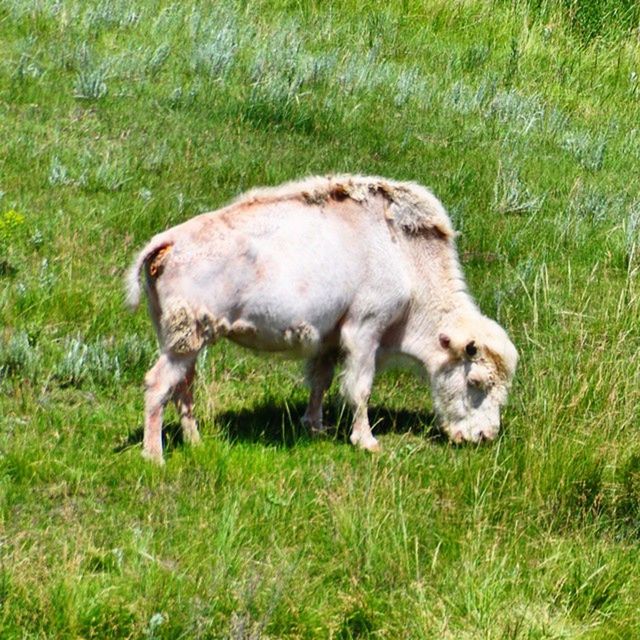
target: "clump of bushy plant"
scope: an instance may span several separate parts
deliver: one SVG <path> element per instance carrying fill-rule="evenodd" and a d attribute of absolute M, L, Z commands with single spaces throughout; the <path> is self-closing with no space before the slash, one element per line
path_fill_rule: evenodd
<path fill-rule="evenodd" d="M 239 37 L 232 25 L 228 24 L 221 28 L 207 41 L 196 46 L 193 56 L 192 62 L 194 70 L 207 76 L 214 79 L 223 78 L 229 73 L 232 68 L 239 45 Z"/>
<path fill-rule="evenodd" d="M 591 171 L 599 171 L 603 166 L 607 144 L 606 136 L 600 135 L 594 136 L 585 131 L 574 131 L 565 135 L 561 143 L 561 147 L 573 155 L 580 165 Z"/>
<path fill-rule="evenodd" d="M 83 22 L 86 29 L 96 32 L 106 29 L 122 27 L 130 27 L 136 25 L 141 19 L 141 13 L 134 9 L 132 9 L 130 4 L 121 0 L 104 0 L 88 9 L 83 18 Z"/>
<path fill-rule="evenodd" d="M 61 386 L 81 387 L 86 384 L 102 386 L 119 383 L 124 377 L 139 375 L 141 369 L 145 368 L 151 359 L 154 349 L 150 343 L 141 340 L 135 336 L 127 336 L 117 343 L 112 339 L 104 339 L 93 342 L 86 342 L 81 335 L 68 338 L 64 343 L 62 353 L 54 368 L 54 377 Z"/>
<path fill-rule="evenodd" d="M 488 115 L 496 117 L 501 123 L 505 123 L 511 125 L 518 133 L 525 135 L 542 121 L 545 116 L 545 109 L 543 104 L 539 98 L 535 95 L 527 96 L 515 90 L 497 92 L 488 109 Z"/>
<path fill-rule="evenodd" d="M 83 43 L 77 50 L 75 55 L 76 63 L 78 70 L 74 79 L 73 88 L 73 93 L 74 97 L 81 100 L 96 101 L 105 97 L 108 93 L 107 80 L 109 76 L 109 71 L 106 64 L 100 64 L 96 63 L 91 53 L 87 44 Z"/>
<path fill-rule="evenodd" d="M 35 380 L 39 371 L 41 358 L 40 353 L 36 347 L 35 340 L 31 338 L 28 332 L 23 329 L 14 333 L 5 341 L 0 341 L 0 380 L 7 377 L 19 377 L 25 379 Z"/>
<path fill-rule="evenodd" d="M 155 49 L 146 62 L 145 69 L 149 75 L 154 76 L 160 71 L 165 64 L 171 52 L 171 47 L 165 43 Z"/>
<path fill-rule="evenodd" d="M 609 219 L 613 219 L 616 215 L 623 207 L 622 197 L 616 195 L 612 195 L 596 187 L 579 185 L 571 195 L 569 203 L 569 210 L 576 216 L 581 219 L 599 223 Z"/>
<path fill-rule="evenodd" d="M 631 265 L 638 259 L 638 241 L 640 234 L 640 202 L 636 202 L 631 207 L 624 227 L 625 235 L 625 252 L 628 263 Z"/>
<path fill-rule="evenodd" d="M 500 165 L 494 187 L 493 204 L 493 208 L 501 213 L 508 214 L 530 214 L 539 211 L 544 202 L 544 195 L 540 196 L 533 195 L 523 182 L 517 169 L 511 167 Z"/>
<path fill-rule="evenodd" d="M 108 77 L 107 71 L 103 68 L 98 67 L 90 69 L 83 69 L 77 75 L 74 81 L 74 97 L 85 100 L 98 100 L 106 96 L 108 92 L 106 81 Z"/>
<path fill-rule="evenodd" d="M 48 177 L 48 181 L 51 186 L 65 186 L 73 183 L 73 181 L 69 174 L 67 166 L 62 163 L 58 156 L 54 155 L 51 161 L 49 173 Z"/>

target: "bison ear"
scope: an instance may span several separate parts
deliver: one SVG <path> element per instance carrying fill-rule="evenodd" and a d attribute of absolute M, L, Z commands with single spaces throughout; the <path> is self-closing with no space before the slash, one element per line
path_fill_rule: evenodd
<path fill-rule="evenodd" d="M 448 350 L 451 344 L 451 340 L 449 336 L 443 333 L 439 333 L 439 342 L 442 348 L 446 350 Z"/>

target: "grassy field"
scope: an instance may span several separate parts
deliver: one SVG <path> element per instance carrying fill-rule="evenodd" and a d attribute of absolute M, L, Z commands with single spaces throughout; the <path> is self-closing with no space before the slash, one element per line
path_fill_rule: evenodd
<path fill-rule="evenodd" d="M 168 2 L 161 0 L 0 0 L 0 638 L 443 638 L 447 639 L 640 638 L 640 285 L 640 78 L 639 9 L 634 1 L 513 0 L 352 1 Z M 428 184 L 445 203 L 460 234 L 459 249 L 469 285 L 484 312 L 504 324 L 522 355 L 501 438 L 490 446 L 453 447 L 437 436 L 428 389 L 408 373 L 383 373 L 376 384 L 370 415 L 384 450 L 372 457 L 347 445 L 348 416 L 334 387 L 327 407 L 336 430 L 326 440 L 312 440 L 298 424 L 306 398 L 300 364 L 261 358 L 226 343 L 210 350 L 200 364 L 196 411 L 205 443 L 192 450 L 178 442 L 174 410 L 168 412 L 167 465 L 160 469 L 141 460 L 142 377 L 157 352 L 148 317 L 124 309 L 122 277 L 135 252 L 154 232 L 220 205 L 249 187 L 328 172 L 362 172 Z"/>

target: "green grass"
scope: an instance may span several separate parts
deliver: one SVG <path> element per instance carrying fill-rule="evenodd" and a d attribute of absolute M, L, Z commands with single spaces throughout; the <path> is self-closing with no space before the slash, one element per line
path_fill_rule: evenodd
<path fill-rule="evenodd" d="M 640 636 L 640 438 L 640 291 L 638 287 L 640 211 L 640 59 L 637 5 L 629 1 L 575 2 L 568 0 L 390 2 L 219 2 L 0 0 L 0 638 L 449 638 L 454 639 L 631 638 Z M 431 187 L 452 213 L 468 284 L 483 310 L 507 327 L 522 356 L 499 442 L 483 447 L 450 447 L 434 431 L 430 396 L 423 383 L 406 373 L 383 373 L 376 385 L 370 414 L 385 451 L 374 457 L 347 445 L 348 417 L 334 388 L 327 409 L 336 429 L 327 440 L 311 440 L 298 425 L 306 398 L 299 364 L 261 358 L 227 344 L 211 349 L 200 364 L 196 409 L 205 443 L 194 450 L 180 444 L 173 409 L 167 415 L 167 466 L 159 470 L 141 460 L 142 378 L 157 352 L 146 314 L 128 315 L 123 306 L 122 277 L 136 250 L 152 233 L 217 206 L 249 187 L 320 173 L 347 171 L 416 180 Z"/>

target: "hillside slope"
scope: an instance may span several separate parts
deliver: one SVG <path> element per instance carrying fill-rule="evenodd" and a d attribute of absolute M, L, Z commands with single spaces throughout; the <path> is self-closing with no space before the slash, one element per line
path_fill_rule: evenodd
<path fill-rule="evenodd" d="M 640 56 L 637 6 L 629 0 L 594 3 L 446 0 L 374 2 L 221 2 L 0 0 L 0 638 L 282 638 L 638 638 L 640 499 L 640 302 L 638 281 L 640 213 Z M 142 378 L 157 349 L 146 314 L 125 311 L 122 278 L 137 249 L 155 232 L 228 201 L 247 188 L 328 172 L 375 174 L 429 185 L 450 211 L 468 284 L 483 311 L 503 323 L 522 353 L 501 440 L 491 446 L 455 448 L 435 433 L 428 389 L 408 373 L 384 373 L 376 384 L 370 416 L 385 451 L 374 458 L 347 446 L 347 424 L 336 386 L 327 409 L 336 429 L 327 440 L 314 441 L 298 426 L 306 397 L 299 364 L 261 358 L 228 344 L 215 346 L 200 364 L 196 411 L 205 441 L 197 450 L 180 445 L 170 412 L 166 469 L 152 468 L 141 460 Z"/>

